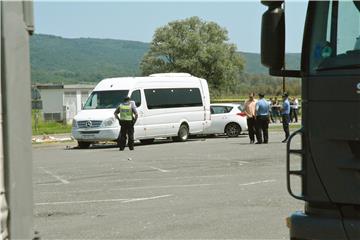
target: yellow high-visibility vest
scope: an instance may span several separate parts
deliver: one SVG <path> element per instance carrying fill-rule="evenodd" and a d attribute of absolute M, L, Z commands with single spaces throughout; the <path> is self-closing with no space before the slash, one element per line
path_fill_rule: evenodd
<path fill-rule="evenodd" d="M 123 121 L 132 121 L 133 113 L 131 108 L 131 104 L 125 105 L 126 104 L 122 104 L 119 106 L 120 110 L 120 120 Z"/>

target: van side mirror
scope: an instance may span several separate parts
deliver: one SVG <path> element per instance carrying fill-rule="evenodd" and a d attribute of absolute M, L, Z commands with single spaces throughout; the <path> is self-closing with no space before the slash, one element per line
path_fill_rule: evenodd
<path fill-rule="evenodd" d="M 281 6 L 284 1 L 261 1 L 262 4 L 268 6 L 268 10 L 264 13 L 262 17 L 261 38 L 261 63 L 265 66 L 272 70 L 281 70 L 284 65 L 285 43 L 285 16 L 284 11 Z"/>

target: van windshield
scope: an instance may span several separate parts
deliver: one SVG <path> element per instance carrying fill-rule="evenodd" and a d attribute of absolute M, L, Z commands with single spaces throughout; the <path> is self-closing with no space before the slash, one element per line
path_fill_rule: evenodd
<path fill-rule="evenodd" d="M 107 109 L 116 108 L 123 100 L 127 95 L 128 97 L 128 90 L 117 90 L 115 91 L 96 91 L 91 93 L 84 106 L 84 109 Z"/>

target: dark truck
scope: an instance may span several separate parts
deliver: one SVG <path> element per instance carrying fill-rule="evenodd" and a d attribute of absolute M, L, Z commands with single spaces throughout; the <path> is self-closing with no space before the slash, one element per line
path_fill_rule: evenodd
<path fill-rule="evenodd" d="M 295 198 L 305 202 L 304 211 L 292 213 L 287 222 L 292 240 L 329 239 L 360 239 L 360 1 L 309 1 L 308 6 L 304 31 L 300 70 L 287 70 L 285 66 L 285 1 L 261 1 L 269 8 L 262 16 L 261 49 L 261 56 L 262 64 L 269 68 L 269 73 L 274 76 L 293 77 L 299 77 L 302 81 L 302 128 L 292 134 L 287 143 L 287 185 L 289 193 Z M 301 139 L 301 149 L 294 149 L 291 143 L 293 138 L 298 135 Z M 299 186 L 294 186 L 295 178 L 299 178 L 300 191 L 296 194 L 294 189 Z M 294 168 L 297 164 L 294 159 L 300 160 L 300 168 Z"/>

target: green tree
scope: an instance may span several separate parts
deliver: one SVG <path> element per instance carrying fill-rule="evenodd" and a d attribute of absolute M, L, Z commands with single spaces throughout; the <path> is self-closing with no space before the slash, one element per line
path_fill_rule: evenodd
<path fill-rule="evenodd" d="M 198 77 L 202 77 L 208 80 L 211 89 L 215 89 L 220 93 L 219 89 L 226 88 L 230 83 L 234 82 L 242 71 L 244 66 L 244 61 L 240 54 L 236 52 L 236 46 L 227 42 L 228 38 L 226 29 L 213 22 L 207 22 L 203 21 L 197 17 L 192 17 L 187 19 L 170 22 L 165 26 L 161 27 L 156 30 L 150 45 L 150 50 L 144 56 L 141 62 L 140 69 L 144 75 L 161 72 L 186 72 Z"/>

